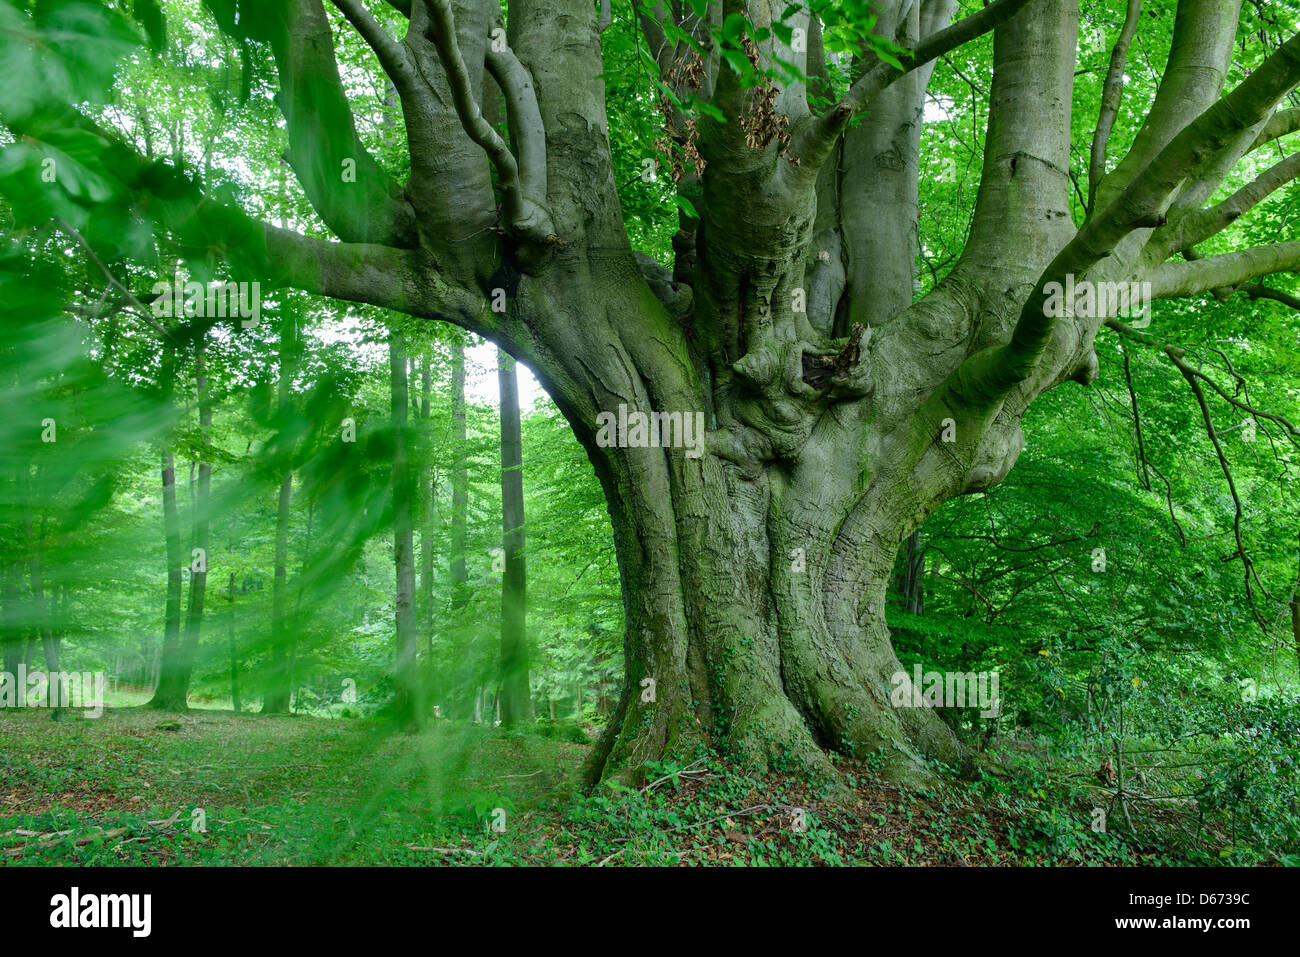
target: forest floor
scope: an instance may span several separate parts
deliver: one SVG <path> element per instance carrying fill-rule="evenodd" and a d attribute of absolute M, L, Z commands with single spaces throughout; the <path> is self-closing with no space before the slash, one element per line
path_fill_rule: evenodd
<path fill-rule="evenodd" d="M 1215 857 L 1213 846 L 1190 850 L 1176 814 L 1133 808 L 1134 832 L 1117 807 L 1104 834 L 1092 830 L 1097 794 L 1078 774 L 1023 773 L 917 791 L 900 789 L 881 780 L 871 761 L 838 761 L 854 797 L 834 800 L 796 775 L 753 776 L 713 755 L 684 766 L 664 766 L 645 787 L 575 795 L 568 784 L 589 746 L 441 719 L 419 736 L 392 733 L 379 719 L 335 720 L 301 716 L 266 717 L 203 709 L 177 716 L 139 708 L 117 708 L 92 721 L 78 716 L 56 722 L 43 710 L 0 710 L 0 865 L 200 865 L 687 864 L 863 864 L 930 865 L 1202 863 Z"/>

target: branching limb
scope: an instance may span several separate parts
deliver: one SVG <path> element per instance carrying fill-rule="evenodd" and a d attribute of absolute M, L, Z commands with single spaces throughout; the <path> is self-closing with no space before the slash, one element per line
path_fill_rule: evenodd
<path fill-rule="evenodd" d="M 83 249 L 91 261 L 99 270 L 111 286 L 116 288 L 130 307 L 132 312 L 144 321 L 164 340 L 175 338 L 175 334 L 159 323 L 146 306 L 121 282 L 114 276 L 81 233 L 74 227 L 59 219 L 59 227 L 72 236 Z"/>
<path fill-rule="evenodd" d="M 1300 449 L 1300 428 L 1281 415 L 1263 410 L 1231 394 L 1212 378 L 1196 367 L 1185 362 L 1186 348 L 1164 343 L 1155 337 L 1135 329 L 1118 319 L 1106 319 L 1105 325 L 1126 338 L 1159 349 L 1184 375 L 1190 374 L 1206 384 L 1224 401 L 1238 410 L 1257 420 L 1264 420 L 1272 422 L 1284 430 L 1291 441 Z"/>
<path fill-rule="evenodd" d="M 1266 633 L 1271 629 L 1256 605 L 1256 585 L 1266 598 L 1272 598 L 1264 586 L 1246 549 L 1242 530 L 1243 506 L 1232 471 L 1212 416 L 1202 383 L 1207 383 L 1223 398 L 1235 407 L 1249 411 L 1255 416 L 1269 419 L 1283 425 L 1295 441 L 1300 435 L 1293 425 L 1282 417 L 1262 413 L 1228 395 L 1214 380 L 1186 361 L 1183 348 L 1162 344 L 1153 337 L 1138 331 L 1115 319 L 1109 319 L 1105 324 L 1127 338 L 1160 348 L 1186 381 L 1199 407 L 1208 437 L 1214 450 L 1234 505 L 1233 531 L 1236 553 L 1226 557 L 1239 559 L 1243 567 L 1245 592 L 1256 621 Z"/>
<path fill-rule="evenodd" d="M 1166 237 L 1163 228 L 1153 240 L 1165 254 L 1192 247 L 1227 228 L 1244 214 L 1273 193 L 1300 175 L 1300 152 L 1291 154 L 1219 204 L 1190 214 L 1166 228 L 1170 234 Z"/>
<path fill-rule="evenodd" d="M 1057 317 L 1046 308 L 1048 283 L 1065 282 L 1068 276 L 1083 277 L 1135 230 L 1162 226 L 1168 205 L 1203 157 L 1216 153 L 1242 132 L 1264 121 L 1280 99 L 1300 82 L 1300 38 L 1298 34 L 1272 54 L 1246 80 L 1189 124 L 1099 213 L 1091 217 L 1044 271 L 1024 305 L 1009 344 L 975 354 L 958 370 L 959 386 L 968 396 L 990 398 L 1003 395 L 1032 376 L 1052 337 Z M 1285 243 L 1192 262 L 1157 266 L 1151 279 L 1155 297 L 1185 295 L 1292 268 L 1300 259 L 1300 243 Z"/>
<path fill-rule="evenodd" d="M 881 92 L 904 75 L 991 30 L 1012 17 L 1028 4 L 1029 0 L 996 0 L 982 10 L 922 40 L 914 50 L 899 57 L 902 69 L 881 61 L 861 77 L 841 100 L 825 113 L 810 120 L 796 137 L 789 152 L 799 158 L 801 168 L 815 171 L 830 153 L 837 139 L 853 118 Z"/>

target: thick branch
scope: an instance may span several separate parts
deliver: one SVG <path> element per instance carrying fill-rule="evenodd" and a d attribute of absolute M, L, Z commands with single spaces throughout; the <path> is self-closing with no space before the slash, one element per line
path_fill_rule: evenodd
<path fill-rule="evenodd" d="M 483 324 L 484 302 L 481 296 L 444 282 L 422 252 L 393 249 L 382 245 L 327 242 L 267 224 L 261 224 L 265 245 L 267 272 L 270 281 L 327 297 L 373 305 L 410 314 L 441 317 L 484 335 L 488 330 Z"/>
<path fill-rule="evenodd" d="M 1300 109 L 1289 109 L 1276 112 L 1260 132 L 1249 148 L 1248 153 L 1268 143 L 1300 130 Z"/>
<path fill-rule="evenodd" d="M 1178 0 L 1170 52 L 1155 98 L 1128 153 L 1099 186 L 1095 206 L 1103 210 L 1118 193 L 1131 183 L 1186 126 L 1188 116 L 1198 115 L 1220 97 L 1232 51 L 1241 0 Z"/>
<path fill-rule="evenodd" d="M 1274 192 L 1300 175 L 1300 151 L 1279 162 L 1225 200 L 1215 206 L 1192 213 L 1168 227 L 1172 234 L 1166 238 L 1158 234 L 1156 242 L 1166 255 L 1194 246 L 1227 228 L 1243 215 Z"/>
<path fill-rule="evenodd" d="M 1155 267 L 1149 275 L 1153 298 L 1179 298 L 1193 296 L 1209 291 L 1238 285 L 1249 280 L 1274 273 L 1300 269 L 1300 242 L 1288 242 L 1259 247 L 1254 247 L 1226 254 L 1201 258 L 1186 262 L 1168 262 Z"/>
<path fill-rule="evenodd" d="M 275 98 L 286 119 L 289 143 L 286 155 L 314 208 L 334 233 L 348 242 L 377 242 L 410 248 L 415 245 L 415 214 L 396 183 L 379 167 L 358 138 L 352 112 L 339 76 L 332 34 L 320 0 L 295 0 L 290 5 L 286 24 L 271 39 L 281 87 Z"/>

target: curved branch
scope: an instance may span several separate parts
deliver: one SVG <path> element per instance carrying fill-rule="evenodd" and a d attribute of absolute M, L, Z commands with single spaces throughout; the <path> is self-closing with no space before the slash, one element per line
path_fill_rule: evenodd
<path fill-rule="evenodd" d="M 1282 428 L 1293 443 L 1300 447 L 1300 429 L 1284 416 L 1257 408 L 1249 402 L 1237 398 L 1199 369 L 1185 362 L 1186 348 L 1168 344 L 1148 334 L 1137 330 L 1117 319 L 1111 318 L 1105 321 L 1104 325 L 1126 338 L 1160 350 L 1182 371 L 1188 371 L 1208 385 L 1227 403 L 1256 419 L 1270 421 Z M 1240 376 L 1233 373 L 1239 380 Z"/>
<path fill-rule="evenodd" d="M 548 244 L 556 242 L 554 226 L 547 211 L 525 195 L 516 158 L 501 137 L 483 117 L 457 38 L 450 0 L 425 0 L 431 21 L 428 38 L 435 46 L 450 83 L 456 113 L 469 137 L 485 151 L 497 172 L 501 188 L 506 221 L 510 230 L 533 243 Z"/>
<path fill-rule="evenodd" d="M 546 164 L 546 133 L 531 76 L 508 45 L 497 51 L 490 43 L 486 56 L 486 67 L 505 95 L 508 127 L 518 154 L 520 184 L 524 196 L 540 206 L 545 204 L 548 191 Z"/>
<path fill-rule="evenodd" d="M 1285 418 L 1260 412 L 1228 395 L 1216 382 L 1185 360 L 1183 348 L 1166 345 L 1116 320 L 1107 320 L 1106 325 L 1128 338 L 1159 347 L 1184 378 L 1196 399 L 1208 437 L 1214 450 L 1234 505 L 1233 532 L 1237 551 L 1224 559 L 1239 558 L 1243 567 L 1245 592 L 1256 621 L 1265 632 L 1269 633 L 1269 626 L 1257 608 L 1253 581 L 1267 598 L 1272 598 L 1263 584 L 1246 549 L 1242 529 L 1243 507 L 1227 457 L 1221 442 L 1201 382 L 1207 383 L 1226 401 L 1235 407 L 1248 411 L 1254 416 L 1266 418 L 1284 425 L 1289 431 L 1294 442 L 1300 434 Z"/>
<path fill-rule="evenodd" d="M 390 36 L 359 0 L 330 0 L 333 4 L 354 27 L 374 53 L 380 65 L 399 91 L 405 93 L 410 87 L 416 73 L 409 56 L 400 43 Z"/>

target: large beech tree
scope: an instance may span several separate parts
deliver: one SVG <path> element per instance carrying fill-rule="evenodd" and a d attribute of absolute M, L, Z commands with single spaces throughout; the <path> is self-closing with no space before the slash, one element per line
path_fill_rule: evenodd
<path fill-rule="evenodd" d="M 319 239 L 255 221 L 235 207 L 199 196 L 189 180 L 116 150 L 112 170 L 131 203 L 150 193 L 150 213 L 178 244 L 224 261 L 233 280 L 259 279 L 460 326 L 486 337 L 534 369 L 587 449 L 609 502 L 626 610 L 626 688 L 589 772 L 634 776 L 642 765 L 706 737 L 755 764 L 827 767 L 826 748 L 883 749 L 899 779 L 923 777 L 926 757 L 959 767 L 969 759 L 949 728 L 928 708 L 891 708 L 889 679 L 899 668 L 885 620 L 885 593 L 900 546 L 942 502 L 1001 482 L 1023 449 L 1022 415 L 1044 391 L 1097 375 L 1094 339 L 1105 322 L 1133 331 L 1101 310 L 1063 317 L 1045 307 L 1054 282 L 1149 282 L 1155 298 L 1196 296 L 1300 266 L 1300 241 L 1203 256 L 1195 250 L 1300 172 L 1292 156 L 1224 200 L 1215 192 L 1252 151 L 1300 127 L 1300 111 L 1277 109 L 1300 78 L 1300 36 L 1281 44 L 1232 89 L 1227 83 L 1242 0 L 1179 0 L 1159 92 L 1149 104 L 1122 101 L 1127 52 L 1136 34 L 1152 26 L 1137 0 L 1125 3 L 1098 115 L 1072 116 L 1079 32 L 1078 0 L 998 0 L 959 16 L 954 0 L 877 0 L 847 90 L 831 82 L 823 26 L 845 15 L 833 5 L 736 0 L 631 6 L 618 14 L 635 19 L 665 87 L 664 122 L 683 201 L 673 263 L 659 264 L 634 250 L 621 211 L 603 86 L 602 35 L 614 11 L 593 0 L 510 0 L 506 9 L 495 0 L 329 0 L 371 49 L 401 102 L 410 174 L 399 183 L 363 148 L 336 58 L 336 38 L 322 0 L 207 0 L 223 31 L 274 61 L 288 142 L 285 158 L 333 239 Z M 963 255 L 931 292 L 914 302 L 919 147 L 926 87 L 947 54 L 991 30 L 993 51 L 980 181 Z M 598 414 L 619 409 L 704 414 L 708 434 L 702 457 L 681 448 L 605 447 L 597 442 Z M 1071 131 L 1095 127 L 1085 175 L 1071 183 Z M 1147 111 L 1127 151 L 1110 146 L 1119 109 Z M 12 131 L 40 139 L 41 115 L 6 117 Z M 488 119 L 504 96 L 506 138 Z M 1073 190 L 1087 194 L 1081 222 L 1070 214 Z M 83 119 L 79 130 L 116 142 Z"/>

